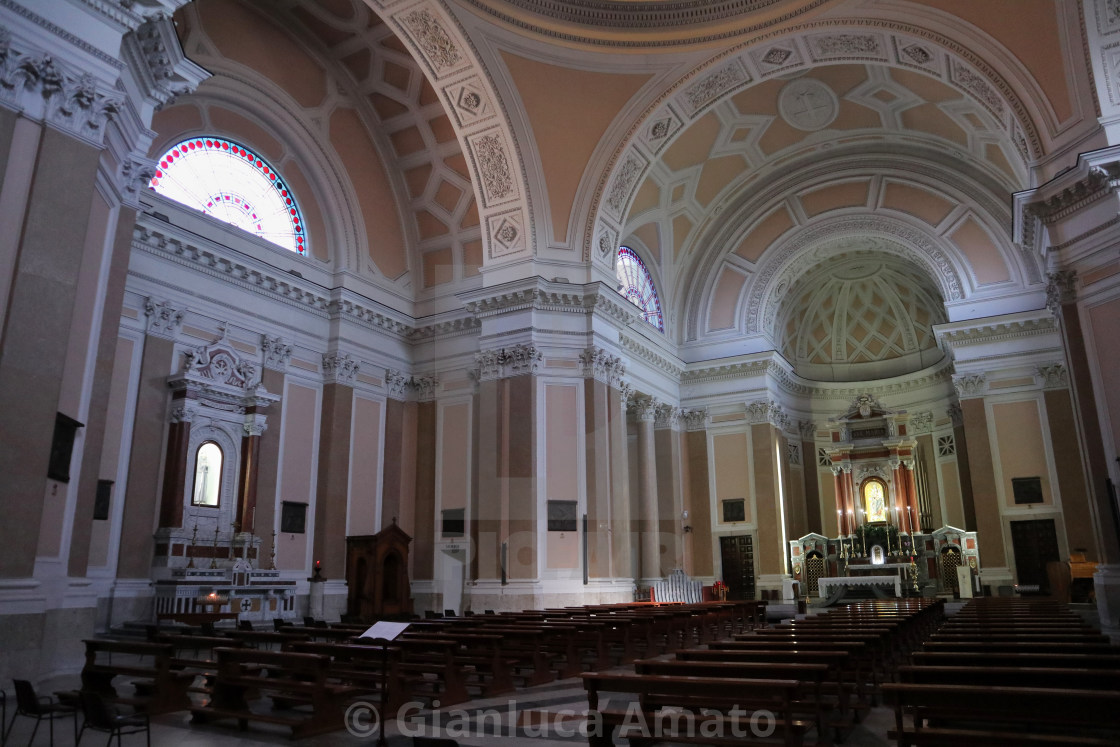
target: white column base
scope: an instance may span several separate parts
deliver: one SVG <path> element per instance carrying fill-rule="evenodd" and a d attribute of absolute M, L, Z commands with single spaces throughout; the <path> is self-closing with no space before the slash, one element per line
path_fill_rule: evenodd
<path fill-rule="evenodd" d="M 1093 577 L 1097 608 L 1102 628 L 1109 632 L 1114 632 L 1120 630 L 1120 565 L 1098 565 L 1097 570 Z"/>

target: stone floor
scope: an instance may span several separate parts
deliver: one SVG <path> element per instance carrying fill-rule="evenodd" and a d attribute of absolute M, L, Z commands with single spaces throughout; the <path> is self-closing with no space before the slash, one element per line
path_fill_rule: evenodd
<path fill-rule="evenodd" d="M 568 747 L 587 744 L 587 739 L 580 731 L 587 703 L 580 679 L 569 679 L 522 690 L 499 698 L 473 701 L 437 711 L 406 706 L 401 718 L 390 722 L 386 731 L 387 743 L 392 747 L 407 747 L 413 744 L 413 737 L 449 738 L 466 747 L 500 744 L 512 747 L 531 744 L 535 747 Z M 296 740 L 289 739 L 287 729 L 252 722 L 246 731 L 239 731 L 232 721 L 201 725 L 190 724 L 190 713 L 183 712 L 158 716 L 152 719 L 152 744 L 158 747 L 250 747 L 260 745 L 302 745 L 307 747 L 374 745 L 378 738 L 369 720 L 370 711 L 359 704 L 351 713 L 349 727 L 326 735 Z M 875 747 L 894 744 L 885 735 L 894 718 L 888 708 L 876 707 L 839 743 L 847 747 Z M 27 745 L 35 721 L 20 716 L 8 737 L 8 745 Z M 58 747 L 71 747 L 74 743 L 72 720 L 58 720 L 55 724 L 54 744 Z M 38 688 L 41 694 L 57 689 L 73 689 L 79 684 L 76 680 L 63 679 Z M 48 724 L 42 723 L 34 741 L 35 745 L 48 745 Z M 102 734 L 88 733 L 81 739 L 84 744 L 101 744 Z M 142 745 L 143 735 L 124 737 L 124 745 Z"/>

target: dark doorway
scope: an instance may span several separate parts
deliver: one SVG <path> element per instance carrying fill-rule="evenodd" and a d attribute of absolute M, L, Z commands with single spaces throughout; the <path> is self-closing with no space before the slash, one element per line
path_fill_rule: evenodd
<path fill-rule="evenodd" d="M 753 537 L 748 535 L 720 537 L 723 580 L 727 587 L 729 600 L 755 599 L 755 585 L 753 555 Z"/>
<path fill-rule="evenodd" d="M 1019 582 L 1020 586 L 1038 586 L 1038 594 L 1049 595 L 1050 589 L 1046 568 L 1048 562 L 1060 560 L 1054 520 L 1049 519 L 1044 520 L 1014 521 L 1010 523 L 1012 541 Z M 1036 593 L 1024 590 L 1020 593 Z"/>

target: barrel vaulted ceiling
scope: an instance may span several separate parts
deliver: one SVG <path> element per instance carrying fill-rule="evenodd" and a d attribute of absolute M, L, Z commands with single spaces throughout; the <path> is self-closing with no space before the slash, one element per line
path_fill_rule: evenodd
<path fill-rule="evenodd" d="M 454 293 L 527 275 L 610 281 L 614 247 L 629 244 L 646 260 L 661 296 L 668 338 L 688 361 L 774 348 L 816 372 L 843 362 L 842 350 L 790 341 L 791 330 L 812 327 L 813 311 L 794 300 L 825 297 L 839 275 L 821 269 L 863 257 L 878 270 L 874 287 L 900 290 L 889 299 L 847 289 L 865 305 L 831 318 L 854 319 L 874 306 L 880 342 L 854 344 L 860 359 L 928 361 L 922 349 L 930 324 L 1041 306 L 1044 268 L 1036 253 L 1012 242 L 1012 194 L 1051 177 L 1099 137 L 1077 3 L 1072 0 L 1021 0 L 1013 5 L 965 0 L 730 0 L 712 3 L 464 0 L 384 2 L 376 0 L 195 0 L 179 21 L 187 53 L 217 75 L 156 119 L 161 135 L 218 126 L 257 136 L 281 170 L 289 162 L 308 173 L 309 229 L 323 263 L 353 271 L 415 303 L 417 313 L 454 308 Z M 273 121 L 265 97 L 291 112 L 306 152 L 296 152 L 262 123 Z M 276 86 L 247 113 L 230 105 L 250 71 Z M 891 319 L 920 307 L 923 315 L 886 330 Z M 917 272 L 909 302 L 895 281 Z"/>

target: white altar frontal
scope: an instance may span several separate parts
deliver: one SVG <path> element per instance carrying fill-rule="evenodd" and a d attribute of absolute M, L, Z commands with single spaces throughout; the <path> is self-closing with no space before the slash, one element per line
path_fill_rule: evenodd
<path fill-rule="evenodd" d="M 840 577 L 826 577 L 818 579 L 818 587 L 821 598 L 827 598 L 830 602 L 838 600 L 847 589 L 858 587 L 871 587 L 875 589 L 887 586 L 893 586 L 895 597 L 902 597 L 901 578 L 897 575 L 864 575 Z"/>

